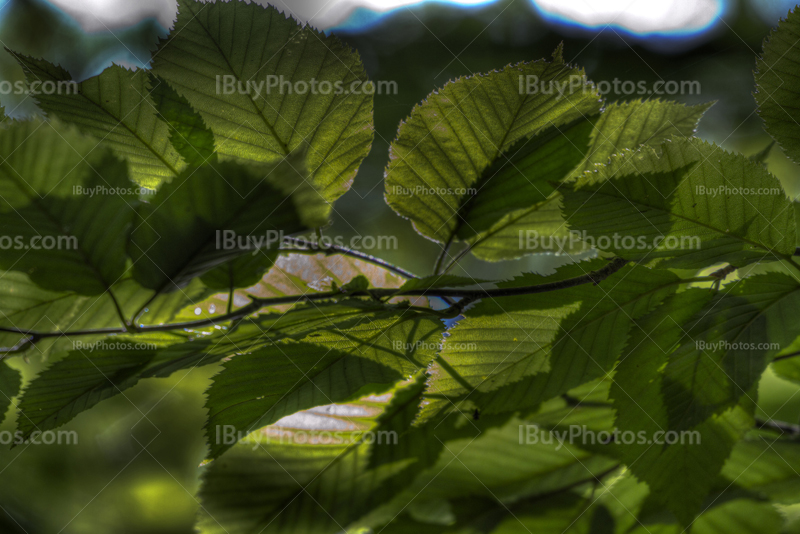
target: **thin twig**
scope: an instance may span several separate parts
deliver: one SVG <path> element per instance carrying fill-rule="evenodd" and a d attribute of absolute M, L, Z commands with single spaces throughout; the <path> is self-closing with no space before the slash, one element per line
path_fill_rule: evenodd
<path fill-rule="evenodd" d="M 773 359 L 772 362 L 773 363 L 783 360 L 792 358 L 797 356 L 800 355 L 800 351 L 796 351 L 785 355 L 779 356 Z"/>
<path fill-rule="evenodd" d="M 435 263 L 433 272 L 435 275 L 440 274 L 440 270 L 444 261 L 453 242 L 455 236 L 453 233 L 443 247 L 442 250 Z"/>
<path fill-rule="evenodd" d="M 336 254 L 340 254 L 358 259 L 382 267 L 395 273 L 402 277 L 409 279 L 418 278 L 417 276 L 409 271 L 388 262 L 384 260 L 359 251 L 336 245 L 322 245 L 298 238 L 290 237 L 284 237 L 284 244 L 292 246 L 282 250 L 299 253 L 323 253 L 327 255 Z"/>
<path fill-rule="evenodd" d="M 760 429 L 771 430 L 779 432 L 782 434 L 787 434 L 791 436 L 800 436 L 800 425 L 793 424 L 782 421 L 756 419 L 756 427 Z"/>

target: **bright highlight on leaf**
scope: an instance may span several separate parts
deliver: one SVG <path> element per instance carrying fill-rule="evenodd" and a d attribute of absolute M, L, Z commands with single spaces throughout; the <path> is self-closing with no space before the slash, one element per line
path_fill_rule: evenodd
<path fill-rule="evenodd" d="M 321 191 L 326 200 L 333 201 L 346 192 L 372 141 L 372 94 L 363 86 L 367 79 L 359 56 L 333 36 L 327 36 L 309 27 L 304 27 L 275 8 L 237 0 L 214 3 L 180 0 L 177 22 L 171 32 L 154 53 L 153 70 L 186 98 L 214 133 L 217 154 L 258 162 L 276 162 L 298 149 L 305 150 L 310 182 Z"/>

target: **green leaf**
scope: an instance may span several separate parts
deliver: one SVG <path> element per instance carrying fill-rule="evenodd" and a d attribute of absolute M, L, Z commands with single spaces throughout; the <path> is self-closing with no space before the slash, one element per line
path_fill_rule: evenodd
<path fill-rule="evenodd" d="M 76 125 L 85 133 L 93 135 L 97 139 L 92 147 L 102 144 L 111 147 L 115 154 L 129 161 L 132 179 L 145 187 L 156 188 L 160 183 L 170 180 L 187 166 L 169 140 L 169 128 L 166 122 L 158 119 L 155 106 L 149 95 L 147 71 L 141 70 L 131 71 L 114 64 L 98 75 L 76 84 L 66 70 L 45 60 L 32 58 L 13 53 L 24 69 L 28 83 L 52 82 L 60 89 L 50 95 L 41 90 L 37 94 L 37 102 L 48 115 L 53 114 L 65 122 Z"/>
<path fill-rule="evenodd" d="M 252 286 L 258 283 L 276 260 L 278 253 L 277 249 L 255 251 L 227 262 L 209 271 L 201 276 L 201 280 L 210 290 L 224 290 L 228 291 Z"/>
<path fill-rule="evenodd" d="M 26 274 L 12 271 L 0 272 L 0 326 L 28 331 L 39 330 L 64 329 L 73 315 L 73 310 L 89 299 L 98 301 L 98 297 L 83 297 L 72 292 L 57 292 L 45 290 L 34 284 Z M 0 333 L 0 347 L 8 349 L 18 345 L 26 336 L 10 333 Z M 112 316 L 116 321 L 116 315 L 112 312 Z M 44 350 L 40 343 L 39 350 Z"/>
<path fill-rule="evenodd" d="M 616 413 L 616 427 L 622 437 L 619 443 L 608 445 L 609 453 L 625 462 L 636 477 L 648 484 L 653 498 L 673 512 L 685 526 L 689 524 L 701 509 L 734 445 L 753 424 L 752 414 L 745 408 L 736 407 L 681 434 L 670 424 L 667 408 L 661 390 L 663 367 L 667 364 L 670 351 L 679 343 L 692 341 L 684 326 L 696 314 L 701 312 L 711 300 L 712 294 L 706 289 L 690 289 L 669 298 L 651 313 L 639 320 L 632 332 L 627 348 L 616 369 L 610 393 Z"/>
<path fill-rule="evenodd" d="M 129 254 L 134 261 L 134 276 L 144 287 L 161 292 L 170 292 L 225 262 L 247 254 L 259 254 L 279 247 L 284 234 L 291 234 L 307 229 L 302 222 L 293 202 L 250 168 L 232 163 L 222 163 L 189 170 L 161 188 L 157 194 L 140 207 L 128 249 Z M 275 173 L 298 173 L 288 159 L 269 171 Z"/>
<path fill-rule="evenodd" d="M 275 297 L 324 291 L 330 291 L 335 283 L 340 288 L 359 276 L 363 276 L 368 280 L 371 287 L 382 288 L 400 288 L 407 279 L 383 267 L 355 258 L 338 254 L 328 255 L 324 253 L 308 255 L 291 252 L 280 257 L 275 266 L 250 293 L 261 298 Z"/>
<path fill-rule="evenodd" d="M 464 401 L 469 401 L 489 413 L 511 411 L 531 407 L 609 372 L 625 344 L 633 319 L 646 313 L 677 289 L 677 277 L 668 271 L 654 271 L 641 267 L 627 266 L 597 285 L 586 284 L 553 292 L 485 300 L 464 312 L 466 318 L 450 331 L 439 357 L 431 368 L 425 406 L 422 413 L 423 420 Z M 601 259 L 561 267 L 555 275 L 544 278 L 528 274 L 497 285 L 501 287 L 518 287 L 558 281 L 583 275 L 606 264 Z"/>
<path fill-rule="evenodd" d="M 341 404 L 299 413 L 249 436 L 234 447 L 223 458 L 210 463 L 205 469 L 200 495 L 203 510 L 200 522 L 204 532 L 233 534 L 253 531 L 322 533 L 337 531 L 389 498 L 397 488 L 392 482 L 414 461 L 410 459 L 396 464 L 370 468 L 369 459 L 375 450 L 398 447 L 401 432 L 411 419 L 418 406 L 421 382 L 398 383 L 387 395 L 363 397 Z"/>
<path fill-rule="evenodd" d="M 138 375 L 155 355 L 155 350 L 141 350 L 134 347 L 135 342 L 110 339 L 107 343 L 114 347 L 110 350 L 91 351 L 87 349 L 70 352 L 66 357 L 43 372 L 27 386 L 18 407 L 20 412 L 16 428 L 27 438 L 34 430 L 46 431 L 68 422 L 81 412 L 133 385 L 138 381 Z"/>
<path fill-rule="evenodd" d="M 89 297 L 80 295 L 72 291 L 50 291 L 41 289 L 21 272 L 0 272 L 0 326 L 42 333 L 55 333 L 104 328 L 123 328 L 116 306 L 121 309 L 125 317 L 132 317 L 134 313 L 146 307 L 137 324 L 158 324 L 170 321 L 186 303 L 202 299 L 206 290 L 196 282 L 183 290 L 169 295 L 154 296 L 152 291 L 144 289 L 127 275 L 114 284 L 111 292 Z M 75 337 L 57 335 L 39 340 L 30 351 L 45 358 L 51 353 L 72 351 L 76 342 L 91 344 L 104 338 L 104 334 Z M 28 337 L 17 334 L 3 333 L 0 337 L 0 346 L 4 348 L 13 347 Z"/>
<path fill-rule="evenodd" d="M 6 412 L 12 403 L 12 399 L 18 395 L 21 387 L 21 375 L 19 371 L 8 366 L 7 361 L 0 361 L 0 424 L 4 420 Z"/>
<path fill-rule="evenodd" d="M 664 371 L 663 391 L 668 410 L 671 428 L 680 429 L 690 428 L 733 406 L 756 384 L 772 358 L 785 346 L 789 345 L 799 335 L 791 316 L 800 304 L 800 284 L 792 277 L 778 272 L 754 276 L 729 284 L 700 312 L 685 327 L 687 338 L 682 345 L 669 355 L 669 362 Z"/>
<path fill-rule="evenodd" d="M 176 371 L 217 362 L 222 358 L 240 352 L 248 347 L 261 347 L 285 336 L 304 337 L 315 328 L 325 328 L 342 321 L 357 321 L 373 308 L 343 303 L 332 309 L 321 304 L 301 313 L 262 317 L 260 325 L 244 324 L 235 333 L 224 332 L 219 336 L 186 342 L 186 334 L 150 334 L 135 337 L 98 335 L 90 336 L 50 338 L 38 342 L 35 346 L 36 351 L 71 350 L 69 354 L 41 374 L 26 391 L 22 409 L 31 410 L 30 419 L 42 430 L 64 423 L 82 411 L 134 385 L 143 378 L 165 377 Z M 104 297 L 80 297 L 72 294 L 44 292 L 31 284 L 23 293 L 25 279 L 14 280 L 9 272 L 5 275 L 14 291 L 10 308 L 17 306 L 8 320 L 11 326 L 20 326 L 45 332 L 59 329 L 65 331 L 120 326 L 112 302 Z M 165 295 L 155 295 L 127 278 L 114 287 L 121 308 L 132 311 L 145 307 L 138 324 L 158 324 L 173 321 L 177 312 L 187 301 L 202 300 L 207 291 L 197 280 L 181 291 Z M 8 333 L 9 347 L 21 338 Z M 29 433 L 33 427 L 23 429 Z"/>
<path fill-rule="evenodd" d="M 268 182 L 291 198 L 300 221 L 306 228 L 317 228 L 327 225 L 332 207 L 308 181 L 304 176 L 304 154 L 298 153 L 288 157 L 273 169 L 266 171 Z M 278 247 L 283 243 L 280 233 L 273 236 L 273 249 L 252 251 L 249 256 L 241 257 L 228 261 L 206 273 L 201 278 L 210 289 L 225 289 L 229 291 L 250 286 L 256 285 L 264 274 L 274 264 L 278 251 Z M 296 183 L 298 175 L 303 178 L 300 184 Z"/>
<path fill-rule="evenodd" d="M 358 275 L 345 285 L 341 286 L 340 290 L 345 293 L 356 293 L 361 292 L 366 290 L 370 288 L 369 280 L 363 275 Z"/>
<path fill-rule="evenodd" d="M 701 514 L 691 525 L 691 534 L 726 534 L 733 532 L 744 534 L 777 534 L 782 533 L 783 517 L 776 507 L 770 503 L 744 499 L 735 499 L 714 507 Z M 658 528 L 659 534 L 681 534 L 687 531 L 685 526 L 677 524 L 667 525 L 653 525 L 643 524 L 631 530 L 631 534 L 646 534 L 655 532 L 654 528 Z"/>
<path fill-rule="evenodd" d="M 410 485 L 396 495 L 388 505 L 371 516 L 367 525 L 375 528 L 393 522 L 397 516 L 417 503 L 447 500 L 452 503 L 471 497 L 474 505 L 475 498 L 485 498 L 503 510 L 500 514 L 495 513 L 495 524 L 506 518 L 512 509 L 512 514 L 538 506 L 550 495 L 568 491 L 574 486 L 576 490 L 590 487 L 594 476 L 614 468 L 615 462 L 597 455 L 593 455 L 567 443 L 557 449 L 549 439 L 527 444 L 519 435 L 525 431 L 525 420 L 515 418 L 499 428 L 481 428 L 479 422 L 474 425 L 466 424 L 472 434 L 450 441 L 443 432 L 440 438 L 446 443 L 443 452 L 434 464 L 422 471 Z M 573 514 L 556 532 L 563 532 L 575 518 Z M 468 526 L 479 524 L 477 517 L 471 517 Z M 512 519 L 515 526 L 520 527 L 519 522 Z"/>
<path fill-rule="evenodd" d="M 206 428 L 211 448 L 211 457 L 217 457 L 232 445 L 213 441 L 217 429 L 229 425 L 245 435 L 299 410 L 345 400 L 362 388 L 376 384 L 391 384 L 426 367 L 435 356 L 444 326 L 438 321 L 410 310 L 379 310 L 363 314 L 350 324 L 327 323 L 327 328 L 312 333 L 297 341 L 272 342 L 259 349 L 240 355 L 225 363 L 223 371 L 215 377 L 208 394 L 209 421 Z"/>
<path fill-rule="evenodd" d="M 744 534 L 779 534 L 782 530 L 784 518 L 775 506 L 767 503 L 741 499 L 727 503 L 700 516 L 691 531 L 695 534 L 725 534 L 733 531 Z M 684 529 L 677 529 L 679 533 Z"/>
<path fill-rule="evenodd" d="M 796 383 L 800 383 L 800 358 L 796 357 L 800 348 L 800 336 L 789 345 L 785 347 L 776 355 L 776 359 L 771 364 L 771 368 L 779 377 Z"/>
<path fill-rule="evenodd" d="M 627 259 L 665 266 L 700 269 L 726 260 L 739 268 L 753 262 L 786 258 L 794 253 L 796 240 L 794 214 L 778 180 L 758 164 L 741 155 L 731 154 L 716 146 L 699 140 L 674 141 L 664 144 L 662 157 L 649 149 L 632 156 L 615 156 L 609 166 L 599 168 L 599 172 L 584 175 L 573 190 L 564 189 L 564 214 L 570 227 L 591 237 L 594 245 Z"/>
<path fill-rule="evenodd" d="M 143 379 L 168 376 L 177 371 L 215 363 L 225 357 L 262 350 L 266 347 L 274 347 L 277 340 L 290 339 L 332 344 L 342 350 L 347 350 L 347 341 L 318 333 L 329 328 L 351 328 L 364 322 L 375 321 L 376 326 L 387 322 L 381 318 L 402 316 L 402 310 L 388 311 L 381 305 L 356 301 L 336 304 L 303 305 L 286 314 L 261 316 L 258 323 L 243 322 L 235 331 L 224 331 L 217 335 L 188 341 L 185 333 L 148 334 L 141 336 L 82 336 L 62 341 L 59 346 L 69 346 L 70 353 L 42 372 L 26 389 L 20 408 L 26 415 L 20 422 L 20 429 L 27 436 L 32 430 L 47 430 L 65 423 L 81 412 L 131 387 Z M 409 355 L 431 353 L 417 364 L 397 365 L 401 370 L 383 375 L 402 376 L 404 372 L 423 367 L 425 358 L 431 359 L 433 351 L 413 344 L 405 349 Z M 157 307 L 144 316 L 152 321 L 168 318 L 176 304 L 161 302 L 166 296 L 150 304 Z M 361 348 L 365 356 L 378 360 L 380 343 Z M 81 308 L 94 322 L 88 323 L 95 328 L 98 316 L 108 318 L 108 309 L 105 315 Z M 306 347 L 326 353 L 329 349 L 306 343 Z M 373 324 L 365 322 L 360 331 L 368 330 Z M 361 354 L 354 345 L 350 352 Z M 403 330 L 399 325 L 394 332 Z"/>
<path fill-rule="evenodd" d="M 586 81 L 582 71 L 556 61 L 552 63 L 542 61 L 507 66 L 503 70 L 461 78 L 432 93 L 424 103 L 415 107 L 411 115 L 399 128 L 397 139 L 392 143 L 386 181 L 386 200 L 396 212 L 412 221 L 418 232 L 438 242 L 449 243 L 472 216 L 487 225 L 494 216 L 490 212 L 507 189 L 508 177 L 523 187 L 519 201 L 532 201 L 546 194 L 539 184 L 512 171 L 516 158 L 532 158 L 531 165 L 540 157 L 523 149 L 519 153 L 520 142 L 549 128 L 550 132 L 542 140 L 553 140 L 553 153 L 575 157 L 575 166 L 583 155 L 565 144 L 557 132 L 559 127 L 596 113 L 601 107 L 600 97 Z M 564 91 L 528 91 L 524 83 L 533 76 L 542 84 L 559 85 Z M 509 168 L 492 168 L 493 163 L 503 167 L 504 155 L 512 149 Z M 486 181 L 492 184 L 487 193 L 488 202 L 484 207 L 481 189 Z M 538 167 L 523 165 L 525 170 L 538 171 Z M 495 173 L 506 179 L 491 180 Z M 532 149 L 538 148 L 540 141 L 533 141 Z M 589 133 L 583 129 L 578 129 L 584 138 Z M 539 182 L 550 177 L 546 172 Z"/>
<path fill-rule="evenodd" d="M 3 252 L 0 256 L 0 268 L 25 272 L 41 288 L 56 291 L 70 290 L 86 296 L 99 295 L 108 291 L 122 276 L 126 269 L 125 243 L 133 222 L 137 199 L 132 182 L 128 181 L 126 165 L 103 151 L 95 150 L 95 142 L 60 124 L 35 120 L 17 123 L 0 133 L 0 184 L 3 194 L 0 204 L 0 228 L 4 237 Z"/>
<path fill-rule="evenodd" d="M 585 150 L 586 156 L 576 168 L 569 168 L 570 177 L 579 176 L 582 171 L 593 170 L 596 164 L 606 164 L 612 155 L 646 146 L 656 147 L 665 140 L 674 137 L 684 138 L 693 135 L 698 122 L 710 105 L 685 106 L 677 103 L 649 100 L 610 104 L 591 121 L 593 128 L 589 145 Z M 533 203 L 505 215 L 488 229 L 467 239 L 473 253 L 480 259 L 495 261 L 518 258 L 526 254 L 538 252 L 561 252 L 573 253 L 585 250 L 586 245 L 580 241 L 580 235 L 571 235 L 560 210 L 562 198 L 559 190 L 551 194 L 544 200 Z M 566 173 L 556 181 L 567 178 Z"/>
<path fill-rule="evenodd" d="M 274 162 L 307 145 L 308 178 L 327 201 L 333 201 L 348 190 L 358 167 L 369 151 L 372 140 L 372 95 L 362 90 L 352 91 L 368 80 L 358 55 L 340 42 L 337 37 L 323 34 L 308 26 L 303 26 L 274 8 L 241 1 L 207 3 L 190 0 L 180 0 L 178 18 L 169 36 L 161 41 L 153 59 L 153 71 L 167 81 L 200 113 L 216 139 L 216 150 L 221 155 L 261 162 Z M 313 82 L 318 90 L 310 90 Z"/>
<path fill-rule="evenodd" d="M 615 520 L 606 507 L 602 506 L 598 506 L 591 517 L 590 534 L 614 534 L 616 525 L 615 524 Z"/>
<path fill-rule="evenodd" d="M 588 250 L 588 246 L 581 242 L 579 234 L 571 234 L 562 214 L 562 194 L 556 191 L 545 200 L 534 204 L 528 208 L 513 212 L 503 217 L 490 229 L 469 240 L 472 253 L 480 259 L 488 261 L 499 261 L 519 258 L 527 254 L 540 253 L 557 253 L 578 254 Z"/>
<path fill-rule="evenodd" d="M 575 173 L 576 178 L 582 172 L 594 170 L 595 165 L 608 163 L 612 155 L 634 150 L 644 146 L 659 147 L 663 142 L 672 138 L 682 139 L 692 137 L 701 118 L 714 103 L 689 106 L 675 102 L 655 100 L 637 100 L 610 104 L 597 119 L 592 136 L 592 142 L 587 157 Z"/>
<path fill-rule="evenodd" d="M 369 280 L 370 286 L 384 288 L 399 288 L 406 279 L 385 268 L 351 257 L 338 254 L 313 254 L 283 253 L 276 261 L 274 266 L 256 283 L 244 289 L 235 290 L 233 297 L 233 309 L 249 304 L 251 297 L 270 298 L 292 295 L 300 295 L 332 290 L 334 284 L 341 287 L 359 275 L 364 275 Z M 228 306 L 229 294 L 225 286 L 225 293 L 215 295 L 203 302 L 184 310 L 178 317 L 182 320 L 194 320 L 208 317 L 224 312 Z M 282 305 L 269 308 L 274 311 L 290 309 L 292 305 Z M 413 303 L 422 303 L 423 298 L 414 298 Z M 246 256 L 234 261 L 244 261 L 252 256 Z"/>
<path fill-rule="evenodd" d="M 46 369 L 28 385 L 19 404 L 21 415 L 18 421 L 18 429 L 26 437 L 34 430 L 49 430 L 66 423 L 85 410 L 134 386 L 142 379 L 168 376 L 177 371 L 215 363 L 239 349 L 228 335 L 189 341 L 186 333 L 160 333 L 134 336 L 110 336 L 99 339 L 81 337 L 73 340 L 72 350 L 63 358 Z"/>
<path fill-rule="evenodd" d="M 759 113 L 764 120 L 766 130 L 780 145 L 788 157 L 796 162 L 800 162 L 800 129 L 798 125 L 800 102 L 800 78 L 795 67 L 800 60 L 800 52 L 795 48 L 800 35 L 800 14 L 796 9 L 791 11 L 785 19 L 780 21 L 777 29 L 773 30 L 763 44 L 763 54 L 757 61 L 755 74 L 756 90 L 754 94 Z"/>
<path fill-rule="evenodd" d="M 461 240 L 467 240 L 489 229 L 505 215 L 544 201 L 555 191 L 555 185 L 565 177 L 585 156 L 594 122 L 581 118 L 568 125 L 554 126 L 529 139 L 524 138 L 501 155 L 483 171 L 480 178 L 474 185 L 475 193 L 465 198 L 456 215 L 459 221 L 455 234 Z"/>
<path fill-rule="evenodd" d="M 800 468 L 800 448 L 797 443 L 761 437 L 762 438 L 749 438 L 737 443 L 722 472 L 725 478 L 740 487 L 756 492 L 769 498 L 772 502 L 786 504 L 796 504 L 800 483 L 798 472 Z"/>
<path fill-rule="evenodd" d="M 174 148 L 190 166 L 199 166 L 208 162 L 215 163 L 217 159 L 215 152 L 215 145 L 214 136 L 201 117 L 191 106 L 185 97 L 181 96 L 165 81 L 151 74 L 150 81 L 151 88 L 150 96 L 153 100 L 160 119 L 166 121 L 169 126 L 170 142 Z"/>

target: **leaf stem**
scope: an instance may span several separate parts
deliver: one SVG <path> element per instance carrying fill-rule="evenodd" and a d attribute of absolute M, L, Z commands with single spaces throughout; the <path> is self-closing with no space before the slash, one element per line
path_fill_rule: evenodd
<path fill-rule="evenodd" d="M 433 274 L 435 275 L 439 274 L 443 264 L 444 260 L 448 254 L 450 248 L 452 244 L 454 239 L 454 235 L 451 235 L 447 242 L 444 245 L 441 252 L 436 261 L 434 268 Z"/>
<path fill-rule="evenodd" d="M 785 355 L 779 356 L 773 359 L 771 363 L 774 363 L 783 360 L 792 358 L 797 356 L 800 355 L 800 351 L 795 351 Z"/>
<path fill-rule="evenodd" d="M 120 305 L 118 301 L 110 288 L 109 287 L 108 293 L 114 305 L 116 312 L 126 331 L 132 331 L 136 329 L 133 327 L 133 323 L 128 321 L 125 317 Z"/>
<path fill-rule="evenodd" d="M 228 267 L 229 285 L 227 308 L 226 312 L 229 314 L 232 313 L 235 288 L 234 279 L 233 268 L 232 264 L 229 263 Z"/>
<path fill-rule="evenodd" d="M 315 254 L 320 252 L 327 255 L 340 254 L 358 259 L 387 269 L 404 278 L 409 279 L 417 278 L 419 277 L 409 271 L 388 262 L 384 260 L 359 251 L 336 245 L 325 246 L 318 243 L 313 243 L 299 238 L 289 237 L 284 237 L 284 244 L 293 247 L 303 247 L 301 248 L 287 248 L 283 250 L 299 253 Z"/>
<path fill-rule="evenodd" d="M 464 249 L 457 254 L 456 257 L 451 260 L 447 265 L 442 272 L 442 274 L 446 274 L 458 264 L 463 257 L 464 257 L 472 250 L 473 246 L 469 245 Z"/>

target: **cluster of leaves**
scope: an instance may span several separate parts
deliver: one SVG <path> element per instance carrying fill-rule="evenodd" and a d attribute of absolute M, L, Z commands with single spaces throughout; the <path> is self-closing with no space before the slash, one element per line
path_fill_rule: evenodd
<path fill-rule="evenodd" d="M 0 133 L 0 229 L 22 240 L 0 254 L 0 343 L 8 356 L 38 351 L 54 362 L 22 390 L 19 373 L 0 360 L 0 407 L 6 409 L 19 393 L 17 426 L 24 436 L 54 428 L 139 381 L 225 360 L 207 393 L 209 461 L 202 468 L 202 532 L 333 532 L 373 528 L 388 532 L 515 532 L 519 531 L 644 532 L 782 532 L 784 506 L 798 503 L 800 453 L 791 427 L 755 421 L 757 386 L 768 365 L 787 379 L 800 381 L 800 368 L 792 357 L 800 329 L 790 317 L 800 305 L 795 207 L 763 163 L 692 137 L 706 108 L 653 100 L 605 104 L 581 69 L 565 63 L 559 48 L 550 59 L 524 63 L 450 82 L 412 110 L 391 146 L 385 186 L 387 204 L 443 249 L 432 276 L 422 278 L 353 251 L 299 246 L 290 238 L 220 247 L 220 231 L 242 236 L 291 235 L 324 228 L 335 200 L 347 190 L 372 141 L 372 99 L 367 93 L 219 92 L 218 77 L 231 77 L 240 88 L 271 75 L 295 81 L 365 82 L 367 78 L 358 55 L 339 41 L 256 3 L 179 1 L 178 22 L 153 53 L 152 69 L 131 71 L 114 65 L 67 94 L 37 95 L 48 120 L 6 121 Z M 756 98 L 768 129 L 790 157 L 800 159 L 798 14 L 791 14 L 768 40 L 758 65 Z M 543 252 L 523 245 L 522 234 L 566 239 L 581 234 L 562 251 L 572 262 L 548 276 L 530 273 L 508 280 L 487 282 L 446 274 L 466 253 L 491 262 Z M 69 82 L 70 74 L 48 61 L 16 55 L 30 82 Z M 616 430 L 649 439 L 559 442 L 552 437 L 577 426 L 596 432 Z M 528 76 L 568 91 L 520 92 L 520 78 Z M 692 442 L 654 443 L 657 433 L 690 433 Z M 72 246 L 34 247 L 26 244 L 66 238 Z M 727 188 L 731 193 L 703 196 L 702 189 Z M 701 246 L 671 247 L 687 237 Z M 527 439 L 531 427 L 542 433 L 534 444 Z"/>

